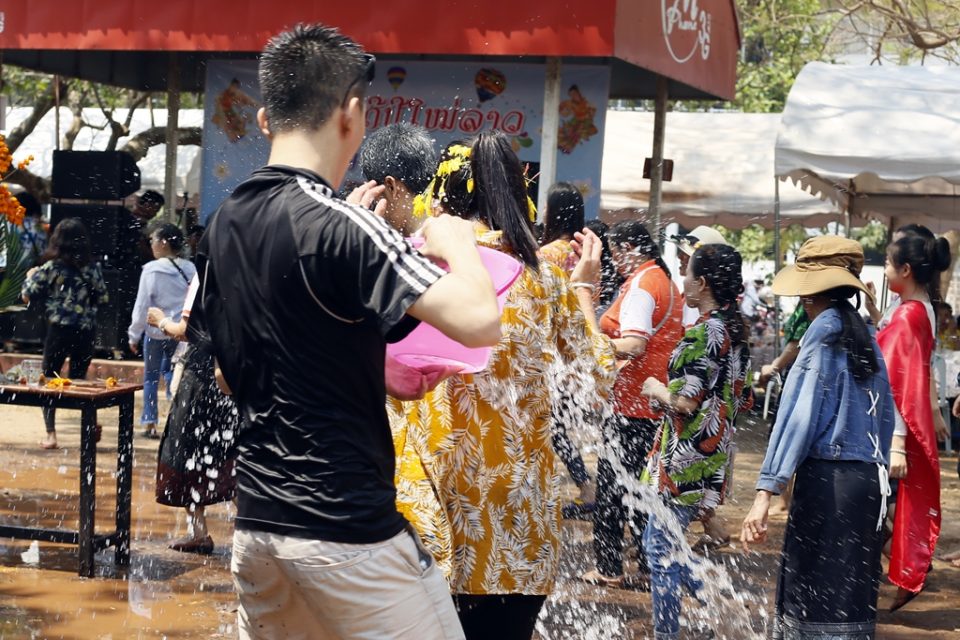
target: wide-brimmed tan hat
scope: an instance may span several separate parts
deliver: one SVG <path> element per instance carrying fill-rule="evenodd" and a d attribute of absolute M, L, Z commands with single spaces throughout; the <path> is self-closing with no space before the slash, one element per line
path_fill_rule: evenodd
<path fill-rule="evenodd" d="M 831 235 L 809 238 L 800 248 L 795 264 L 783 268 L 775 277 L 772 284 L 773 294 L 784 296 L 805 296 L 812 295 L 840 287 L 852 287 L 861 290 L 873 301 L 873 296 L 859 277 L 865 261 L 861 245 L 853 240 Z"/>
<path fill-rule="evenodd" d="M 722 234 L 709 226 L 699 226 L 686 234 L 672 236 L 671 239 L 677 244 L 679 249 L 688 256 L 692 256 L 696 249 L 703 245 L 712 244 L 717 244 L 728 245 Z"/>

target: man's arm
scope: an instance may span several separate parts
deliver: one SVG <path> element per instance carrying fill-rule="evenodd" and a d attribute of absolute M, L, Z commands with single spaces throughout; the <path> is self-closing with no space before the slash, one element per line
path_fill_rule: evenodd
<path fill-rule="evenodd" d="M 420 251 L 423 255 L 446 262 L 451 270 L 426 290 L 408 310 L 408 314 L 435 327 L 449 337 L 470 348 L 493 346 L 500 340 L 500 314 L 493 285 L 476 248 L 472 222 L 446 215 L 428 219 L 421 230 L 425 241 Z"/>

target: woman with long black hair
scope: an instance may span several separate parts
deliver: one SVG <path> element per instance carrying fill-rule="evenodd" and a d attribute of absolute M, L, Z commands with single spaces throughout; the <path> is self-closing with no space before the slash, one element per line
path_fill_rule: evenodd
<path fill-rule="evenodd" d="M 888 248 L 885 274 L 891 291 L 898 295 L 901 302 L 877 336 L 889 373 L 891 387 L 897 406 L 897 425 L 890 450 L 890 476 L 898 479 L 889 574 L 890 580 L 899 587 L 891 610 L 899 609 L 923 591 L 926 576 L 940 532 L 940 473 L 934 410 L 938 406 L 931 382 L 931 358 L 935 347 L 936 321 L 932 303 L 939 301 L 940 274 L 950 265 L 950 250 L 946 239 L 938 239 L 923 226 L 895 238 Z M 931 402 L 917 401 L 930 396 Z"/>
<path fill-rule="evenodd" d="M 690 567 L 677 562 L 676 554 L 684 543 L 671 534 L 668 519 L 676 518 L 682 531 L 695 519 L 718 507 L 725 489 L 729 447 L 738 413 L 750 406 L 751 399 L 746 382 L 749 359 L 746 328 L 738 308 L 737 299 L 742 290 L 741 256 L 728 245 L 709 244 L 698 247 L 690 260 L 683 283 L 686 304 L 698 309 L 701 319 L 689 328 L 670 356 L 667 384 L 652 376 L 643 383 L 643 394 L 664 413 L 644 475 L 659 491 L 671 516 L 658 509 L 651 513 L 643 538 L 643 546 L 650 566 L 655 632 L 656 639 L 678 638 L 682 587 L 695 590 L 700 587 L 692 578 Z"/>
<path fill-rule="evenodd" d="M 771 496 L 781 494 L 795 473 L 795 482 L 784 541 L 777 592 L 773 638 L 872 638 L 876 621 L 876 605 L 881 568 L 882 524 L 886 509 L 888 453 L 894 426 L 894 405 L 881 351 L 850 299 L 862 293 L 871 295 L 859 278 L 863 263 L 863 252 L 858 242 L 834 236 L 820 236 L 809 240 L 800 248 L 796 264 L 782 270 L 772 282 L 775 294 L 798 296 L 811 321 L 782 391 L 779 410 L 761 470 L 754 505 L 742 525 L 741 540 L 744 546 L 765 541 Z"/>
<path fill-rule="evenodd" d="M 87 229 L 78 218 L 66 218 L 58 223 L 54 229 L 49 246 L 42 258 L 41 266 L 30 269 L 22 289 L 23 301 L 43 304 L 47 327 L 43 355 L 44 376 L 51 378 L 58 375 L 67 357 L 70 357 L 70 378 L 85 379 L 94 351 L 97 306 L 107 303 L 108 294 L 99 263 L 92 262 L 90 241 Z M 40 446 L 45 449 L 57 449 L 58 445 L 55 427 L 55 409 L 43 407 L 46 435 Z"/>
<path fill-rule="evenodd" d="M 560 556 L 560 519 L 559 482 L 551 440 L 552 404 L 559 395 L 600 398 L 608 394 L 613 376 L 612 350 L 593 320 L 592 289 L 579 282 L 581 264 L 573 270 L 573 285 L 558 267 L 540 259 L 532 230 L 533 205 L 529 198 L 523 168 L 504 134 L 484 131 L 470 144 L 449 145 L 441 156 L 436 176 L 420 201 L 421 211 L 459 216 L 474 221 L 478 243 L 508 253 L 523 263 L 525 269 L 508 293 L 501 316 L 501 338 L 485 371 L 452 376 L 421 400 L 406 404 L 407 445 L 428 453 L 423 460 L 424 469 L 433 482 L 447 521 L 424 524 L 433 514 L 415 514 L 414 524 L 431 532 L 447 529 L 450 535 L 427 535 L 426 540 L 450 539 L 452 543 L 450 584 L 467 639 L 530 639 L 540 610 L 556 581 Z M 600 245 L 596 244 L 585 263 L 599 271 Z"/>

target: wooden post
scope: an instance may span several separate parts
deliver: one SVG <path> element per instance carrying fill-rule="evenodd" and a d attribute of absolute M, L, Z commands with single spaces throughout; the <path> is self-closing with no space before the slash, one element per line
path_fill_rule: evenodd
<path fill-rule="evenodd" d="M 653 219 L 658 244 L 662 249 L 664 242 L 661 213 L 665 125 L 666 112 L 669 95 L 668 78 L 658 75 L 656 81 L 656 94 L 654 120 L 653 145 L 650 179 L 650 193 L 649 212 Z"/>
<path fill-rule="evenodd" d="M 546 61 L 542 134 L 541 142 L 539 182 L 537 203 L 538 211 L 538 221 L 543 222 L 543 213 L 545 209 L 548 190 L 556 180 L 556 164 L 559 118 L 559 109 L 561 85 L 561 59 L 557 57 L 548 57 Z"/>
<path fill-rule="evenodd" d="M 168 63 L 167 86 L 167 114 L 164 192 L 164 217 L 167 222 L 174 222 L 177 196 L 176 190 L 177 166 L 176 162 L 178 141 L 178 119 L 180 104 L 180 82 L 179 61 L 177 52 L 171 52 Z"/>

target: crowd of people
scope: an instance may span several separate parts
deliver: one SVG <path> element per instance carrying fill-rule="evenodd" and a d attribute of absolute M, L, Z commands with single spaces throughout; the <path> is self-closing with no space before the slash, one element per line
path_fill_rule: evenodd
<path fill-rule="evenodd" d="M 437 150 L 425 129 L 396 124 L 365 135 L 364 94 L 376 61 L 350 39 L 323 25 L 302 25 L 271 38 L 261 56 L 258 125 L 271 144 L 269 163 L 242 183 L 213 215 L 191 261 L 183 258 L 185 235 L 173 224 L 150 227 L 151 261 L 144 266 L 129 332 L 130 347 L 145 352 L 144 436 L 158 437 L 157 388 L 180 344 L 188 344 L 160 447 L 156 500 L 188 511 L 189 533 L 170 547 L 184 552 L 211 553 L 204 507 L 236 498 L 237 508 L 231 566 L 239 599 L 240 638 L 530 638 L 559 574 L 562 508 L 559 461 L 579 488 L 577 503 L 592 518 L 595 567 L 581 579 L 611 588 L 633 580 L 651 590 L 655 638 L 679 638 L 683 591 L 701 589 L 692 566 L 677 560 L 690 522 L 704 522 L 704 546 L 729 543 L 731 533 L 719 511 L 728 493 L 738 417 L 752 407 L 752 385 L 781 375 L 784 385 L 751 509 L 739 532 L 744 548 L 765 541 L 772 500 L 782 494 L 789 514 L 778 580 L 773 638 L 873 637 L 884 548 L 889 540 L 889 577 L 900 588 L 893 610 L 921 593 L 939 533 L 939 474 L 930 364 L 937 328 L 932 305 L 939 302 L 939 275 L 950 263 L 945 243 L 921 226 L 904 227 L 888 246 L 886 276 L 897 303 L 881 315 L 860 275 L 864 259 L 858 242 L 834 236 L 813 236 L 772 282 L 776 295 L 800 297 L 780 355 L 752 380 L 748 320 L 741 310 L 757 303 L 745 289 L 741 256 L 716 230 L 702 226 L 676 238 L 682 287 L 678 287 L 651 231 L 641 221 L 585 224 L 583 198 L 574 185 L 559 182 L 549 190 L 540 235 L 524 169 L 504 134 L 488 131 Z M 103 300 L 102 279 L 80 222 L 67 219 L 55 227 L 44 264 L 30 273 L 23 297 L 44 300 L 50 325 L 43 368 L 55 373 L 68 354 L 80 376 L 92 350 L 92 315 Z M 469 375 L 447 365 L 411 368 L 386 356 L 386 345 L 407 336 L 422 321 L 469 347 L 493 347 L 487 370 Z M 477 246 L 505 251 L 524 267 L 500 307 Z M 357 152 L 366 182 L 342 197 L 336 190 Z M 584 462 L 582 445 L 593 429 L 599 433 L 595 476 Z M 639 569 L 631 576 L 625 571 L 625 527 L 635 543 Z M 45 446 L 57 442 L 50 411 Z M 404 238 L 421 236 L 418 250 Z"/>

